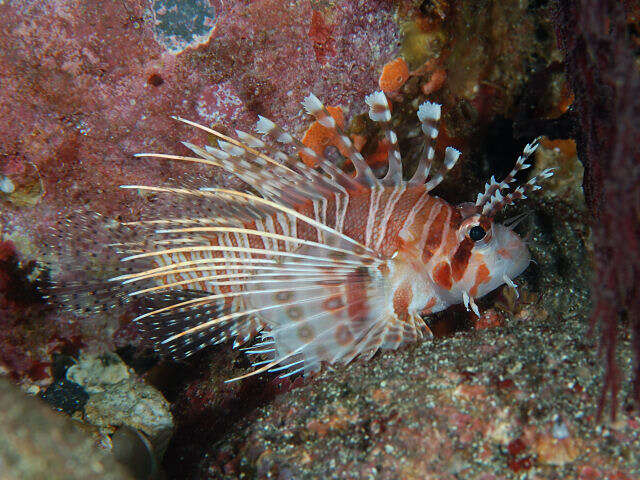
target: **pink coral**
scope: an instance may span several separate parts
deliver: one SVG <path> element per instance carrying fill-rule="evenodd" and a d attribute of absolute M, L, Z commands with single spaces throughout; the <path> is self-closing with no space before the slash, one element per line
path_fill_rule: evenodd
<path fill-rule="evenodd" d="M 227 81 L 220 84 L 205 86 L 201 91 L 196 104 L 196 109 L 201 118 L 209 123 L 218 124 L 230 124 L 239 119 L 244 113 L 246 116 L 246 106 L 235 90 L 231 81 Z"/>
<path fill-rule="evenodd" d="M 267 115 L 301 134 L 304 124 L 298 103 L 311 89 L 330 104 L 352 105 L 375 87 L 375 71 L 389 58 L 399 36 L 388 2 L 356 0 L 329 6 L 314 18 L 311 3 L 285 3 L 275 0 L 224 2 L 196 2 L 208 11 L 207 3 L 215 8 L 216 18 L 205 12 L 203 30 L 216 28 L 207 40 L 181 45 L 181 54 L 171 54 L 157 32 L 166 26 L 156 11 L 157 24 L 143 1 L 76 4 L 68 0 L 20 0 L 0 5 L 0 68 L 4 74 L 0 102 L 2 149 L 2 175 L 14 174 L 15 165 L 7 160 L 37 167 L 46 193 L 36 206 L 19 206 L 3 201 L 0 214 L 5 234 L 21 238 L 21 257 L 45 261 L 56 280 L 64 270 L 68 279 L 74 280 L 75 270 L 85 269 L 88 255 L 98 242 L 78 226 L 60 226 L 59 220 L 74 210 L 96 211 L 106 216 L 138 218 L 152 199 L 137 197 L 118 188 L 122 183 L 162 184 L 176 178 L 185 178 L 194 170 L 191 165 L 135 159 L 133 153 L 148 151 L 180 151 L 179 140 L 193 141 L 200 133 L 177 124 L 169 117 L 177 115 L 205 122 L 221 122 L 249 131 L 258 114 Z M 53 339 L 81 335 L 81 341 L 97 348 L 112 348 L 132 337 L 125 324 L 119 330 L 116 316 L 101 320 L 85 317 L 78 319 L 60 310 L 42 313 L 42 330 L 27 339 L 20 337 L 22 330 L 11 322 L 0 342 L 3 351 L 31 351 Z M 21 315 L 12 303 L 2 320 L 12 322 Z M 319 59 L 316 42 L 332 49 Z M 226 182 L 214 172 L 207 172 L 213 182 Z M 10 368 L 23 376 L 26 367 Z M 49 235 L 53 227 L 59 231 L 58 237 Z M 46 361 L 49 347 L 40 349 Z M 172 7 L 166 1 L 165 19 Z"/>

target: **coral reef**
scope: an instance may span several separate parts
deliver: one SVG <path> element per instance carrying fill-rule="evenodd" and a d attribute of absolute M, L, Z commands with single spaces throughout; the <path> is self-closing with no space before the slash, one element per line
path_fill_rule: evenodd
<path fill-rule="evenodd" d="M 47 283 L 109 278 L 115 260 L 104 258 L 93 212 L 120 219 L 137 219 L 159 202 L 153 195 L 132 195 L 116 187 L 122 184 L 186 184 L 196 177 L 223 187 L 234 180 L 191 165 L 133 158 L 134 152 L 182 152 L 179 141 L 204 141 L 199 133 L 174 123 L 173 114 L 222 128 L 251 129 L 258 115 L 269 116 L 319 150 L 332 142 L 304 116 L 299 101 L 311 90 L 331 106 L 369 163 L 379 168 L 389 149 L 365 114 L 364 96 L 374 90 L 386 64 L 390 69 L 395 128 L 403 152 L 413 159 L 421 152 L 414 110 L 425 96 L 444 105 L 440 142 L 458 147 L 465 155 L 436 193 L 452 202 L 471 200 L 486 177 L 505 175 L 527 140 L 543 132 L 556 139 L 577 136 L 578 155 L 584 163 L 588 206 L 599 217 L 593 228 L 602 284 L 593 290 L 600 307 L 611 391 L 619 389 L 617 367 L 630 372 L 629 339 L 621 337 L 621 349 L 614 350 L 617 320 L 633 326 L 638 345 L 637 270 L 637 178 L 629 174 L 637 155 L 637 82 L 621 40 L 621 11 L 607 2 L 561 2 L 556 24 L 567 63 L 567 88 L 547 2 L 497 1 L 298 0 L 72 2 L 68 0 L 19 0 L 0 4 L 0 67 L 3 73 L 0 106 L 0 372 L 60 410 L 87 422 L 96 440 L 130 464 L 150 462 L 145 473 L 156 468 L 146 440 L 169 430 L 169 401 L 176 429 L 162 464 L 169 478 L 316 477 L 337 470 L 337 476 L 471 478 L 544 477 L 559 468 L 564 478 L 637 478 L 638 419 L 624 408 L 616 422 L 594 429 L 593 395 L 597 395 L 602 370 L 585 327 L 590 307 L 590 237 L 574 143 L 561 140 L 543 140 L 533 171 L 558 165 L 558 172 L 540 199 L 526 203 L 534 264 L 523 277 L 519 300 L 507 289 L 483 300 L 484 317 L 478 320 L 455 308 L 432 319 L 437 342 L 378 356 L 370 362 L 324 372 L 316 378 L 279 382 L 268 376 L 225 385 L 222 380 L 247 372 L 248 360 L 228 346 L 215 346 L 182 364 L 162 363 L 143 349 L 130 312 L 79 314 L 46 306 L 39 292 Z M 602 31 L 605 4 L 612 8 L 611 32 Z M 115 349 L 124 361 L 103 362 Z M 127 420 L 130 411 L 154 424 Z M 136 413 L 135 405 L 144 397 L 149 408 Z"/>
<path fill-rule="evenodd" d="M 611 394 L 611 415 L 615 418 L 618 393 L 621 379 L 616 359 L 616 344 L 621 329 L 627 328 L 632 335 L 636 355 L 634 399 L 640 407 L 640 221 L 640 142 L 640 125 L 640 77 L 636 57 L 627 35 L 628 27 L 632 17 L 632 2 L 625 2 L 629 17 L 625 11 L 625 3 L 611 0 L 574 0 L 557 3 L 556 23 L 559 43 L 565 55 L 566 74 L 575 98 L 573 107 L 579 128 L 576 138 L 579 157 L 585 166 L 584 187 L 586 201 L 594 218 L 593 225 L 594 245 L 596 264 L 593 289 L 595 303 L 591 321 L 600 327 L 601 343 L 607 368 L 601 408 L 607 393 Z"/>

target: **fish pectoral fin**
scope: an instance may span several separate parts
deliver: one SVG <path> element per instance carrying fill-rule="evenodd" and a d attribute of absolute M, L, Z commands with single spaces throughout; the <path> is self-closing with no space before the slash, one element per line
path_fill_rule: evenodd
<path fill-rule="evenodd" d="M 517 299 L 518 298 L 519 298 L 518 286 L 517 285 L 512 279 L 505 274 L 504 276 L 503 274 L 503 280 L 507 286 L 511 287 L 514 291 Z"/>
<path fill-rule="evenodd" d="M 473 311 L 473 312 L 479 319 L 481 316 L 478 306 L 475 302 L 474 298 L 470 296 L 467 292 L 463 292 L 463 302 L 465 307 L 467 311 Z"/>

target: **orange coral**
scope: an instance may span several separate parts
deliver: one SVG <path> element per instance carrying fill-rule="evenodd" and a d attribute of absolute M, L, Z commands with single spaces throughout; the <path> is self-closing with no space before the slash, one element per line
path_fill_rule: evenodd
<path fill-rule="evenodd" d="M 433 71 L 428 82 L 422 85 L 422 90 L 425 95 L 428 95 L 439 90 L 442 86 L 446 80 L 447 76 L 445 69 L 437 69 Z"/>
<path fill-rule="evenodd" d="M 363 135 L 357 134 L 353 134 L 352 137 L 352 141 L 355 149 L 360 152 L 364 146 L 367 142 L 367 138 Z"/>
<path fill-rule="evenodd" d="M 550 149 L 558 149 L 561 153 L 564 158 L 570 158 L 577 155 L 577 147 L 575 141 L 570 139 L 570 140 L 559 139 L 557 140 L 551 140 L 544 138 L 542 142 L 543 146 Z"/>
<path fill-rule="evenodd" d="M 566 81 L 563 85 L 561 93 L 562 97 L 557 107 L 559 114 L 565 113 L 573 103 L 575 99 L 575 97 L 568 84 Z"/>
<path fill-rule="evenodd" d="M 386 138 L 382 138 L 378 143 L 376 150 L 365 158 L 367 162 L 371 167 L 379 167 L 386 164 L 388 159 L 389 150 L 391 145 Z"/>
<path fill-rule="evenodd" d="M 317 120 L 307 130 L 302 140 L 302 143 L 313 150 L 318 155 L 322 155 L 328 146 L 335 146 L 344 156 L 348 153 L 344 148 L 337 140 L 337 132 L 320 124 Z M 334 119 L 338 127 L 344 128 L 344 116 L 340 107 L 327 106 L 327 110 Z M 300 154 L 301 158 L 306 165 L 313 167 L 315 166 L 315 161 L 311 156 L 301 152 Z"/>
<path fill-rule="evenodd" d="M 409 69 L 406 62 L 400 57 L 387 63 L 384 67 L 378 83 L 382 91 L 387 92 L 392 92 L 398 90 L 408 79 L 410 75 Z"/>
<path fill-rule="evenodd" d="M 425 76 L 429 75 L 429 79 L 426 83 L 422 84 L 421 88 L 424 94 L 428 95 L 437 91 L 442 87 L 447 78 L 446 70 L 443 69 L 441 65 L 442 59 L 438 58 L 432 58 L 415 70 L 410 73 L 410 75 L 421 76 Z"/>

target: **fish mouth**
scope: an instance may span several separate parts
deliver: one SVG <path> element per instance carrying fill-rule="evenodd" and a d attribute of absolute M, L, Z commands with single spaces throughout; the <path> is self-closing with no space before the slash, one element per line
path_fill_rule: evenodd
<path fill-rule="evenodd" d="M 495 228 L 494 233 L 497 237 L 500 247 L 510 252 L 510 264 L 505 273 L 511 278 L 515 278 L 523 272 L 530 263 L 531 257 L 529 250 L 525 241 L 508 226 L 503 225 L 494 225 Z M 512 222 L 519 222 L 529 214 L 524 214 L 516 217 Z"/>

